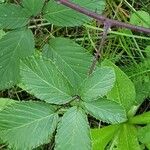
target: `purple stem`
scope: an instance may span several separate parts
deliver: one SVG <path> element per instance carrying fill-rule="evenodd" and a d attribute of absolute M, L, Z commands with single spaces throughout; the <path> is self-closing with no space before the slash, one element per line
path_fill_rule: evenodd
<path fill-rule="evenodd" d="M 130 24 L 115 20 L 107 18 L 107 17 L 101 15 L 91 11 L 87 9 L 76 4 L 71 2 L 68 0 L 56 0 L 57 2 L 70 8 L 88 16 L 102 22 L 103 24 L 107 22 L 109 24 L 112 26 L 116 27 L 120 27 L 125 28 L 139 32 L 147 33 L 150 34 L 150 28 L 146 28 L 139 26 L 137 26 Z"/>
<path fill-rule="evenodd" d="M 104 23 L 104 29 L 102 37 L 99 48 L 96 53 L 91 66 L 89 70 L 89 75 L 92 74 L 95 69 L 97 61 L 98 61 L 100 56 L 101 56 L 100 51 L 102 51 L 102 50 L 104 46 L 105 39 L 107 38 L 107 34 L 111 26 L 109 25 L 111 24 Z"/>

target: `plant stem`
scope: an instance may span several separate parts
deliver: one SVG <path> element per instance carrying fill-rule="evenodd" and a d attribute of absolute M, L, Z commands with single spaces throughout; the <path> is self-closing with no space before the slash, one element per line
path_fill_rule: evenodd
<path fill-rule="evenodd" d="M 41 23 L 43 24 L 34 25 L 27 27 L 31 29 L 34 28 L 45 26 L 52 24 L 50 23 Z"/>
<path fill-rule="evenodd" d="M 59 3 L 79 12 L 88 16 L 102 22 L 102 23 L 106 23 L 106 22 L 110 24 L 111 24 L 112 28 L 113 26 L 116 27 L 120 27 L 125 28 L 139 32 L 141 32 L 145 33 L 150 34 L 150 30 L 149 28 L 145 28 L 140 26 L 137 26 L 130 24 L 115 20 L 111 19 L 108 18 L 104 16 L 91 11 L 87 9 L 76 4 L 71 2 L 68 0 L 55 0 Z"/>
<path fill-rule="evenodd" d="M 100 51 L 102 51 L 106 37 L 107 37 L 107 33 L 108 33 L 110 26 L 111 28 L 110 24 L 105 23 L 104 25 L 104 29 L 102 37 L 99 48 L 96 52 L 96 54 L 94 58 L 91 66 L 89 71 L 89 75 L 92 74 L 92 73 L 94 70 L 96 66 L 96 64 L 99 59 L 99 57 L 101 57 Z"/>
<path fill-rule="evenodd" d="M 123 33 L 124 32 L 114 31 L 110 30 L 109 33 L 110 34 L 121 36 L 123 36 L 133 38 L 142 39 L 146 40 L 150 40 L 150 37 L 142 36 L 135 35 L 131 34 Z M 100 31 L 104 31 L 104 29 L 99 27 L 92 26 L 87 24 L 82 25 L 85 26 L 87 28 Z"/>

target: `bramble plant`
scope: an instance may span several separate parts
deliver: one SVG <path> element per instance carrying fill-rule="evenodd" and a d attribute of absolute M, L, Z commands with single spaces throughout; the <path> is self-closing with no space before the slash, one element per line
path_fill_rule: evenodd
<path fill-rule="evenodd" d="M 99 50 L 103 49 L 104 42 L 107 37 L 110 27 L 114 26 L 118 27 L 122 27 L 141 32 L 150 33 L 150 29 L 143 27 L 138 27 L 134 25 L 124 23 L 106 18 L 100 15 L 103 11 L 105 7 L 105 0 L 71 0 L 73 1 L 61 0 L 57 1 L 53 0 L 20 0 L 17 4 L 9 2 L 0 1 L 0 75 L 1 79 L 0 84 L 0 90 L 5 90 L 16 86 L 24 90 L 28 93 L 36 97 L 36 100 L 32 100 L 27 101 L 26 99 L 19 101 L 7 98 L 0 98 L 0 144 L 6 145 L 8 149 L 21 150 L 31 150 L 36 148 L 51 141 L 55 143 L 54 149 L 59 150 L 76 150 L 107 149 L 128 150 L 136 150 L 141 148 L 138 141 L 150 148 L 149 142 L 150 130 L 150 113 L 147 112 L 137 116 L 136 115 L 140 102 L 136 100 L 136 90 L 134 84 L 122 70 L 109 60 L 105 59 L 99 65 L 100 50 L 97 51 L 95 57 L 87 50 L 70 39 L 62 37 L 54 37 L 51 33 L 40 49 L 35 46 L 36 41 L 33 32 L 39 31 L 41 27 L 53 24 L 57 26 L 70 27 L 80 26 L 91 21 L 92 17 L 100 21 L 104 24 L 104 30 Z M 90 129 L 88 118 L 89 116 L 111 125 L 100 129 Z M 134 126 L 138 124 L 147 124 L 144 128 Z"/>

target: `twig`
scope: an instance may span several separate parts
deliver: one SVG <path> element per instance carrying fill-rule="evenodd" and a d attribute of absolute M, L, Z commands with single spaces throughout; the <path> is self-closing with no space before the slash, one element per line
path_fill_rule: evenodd
<path fill-rule="evenodd" d="M 106 37 L 107 37 L 107 34 L 111 26 L 109 23 L 105 22 L 104 25 L 104 29 L 102 37 L 99 48 L 96 53 L 91 66 L 89 71 L 89 75 L 92 74 L 92 73 L 94 70 L 96 66 L 96 64 L 99 59 L 100 55 L 100 51 L 102 51 Z"/>
<path fill-rule="evenodd" d="M 139 32 L 141 32 L 145 33 L 150 34 L 150 28 L 146 28 L 139 26 L 137 26 L 130 24 L 115 20 L 111 19 L 108 18 L 104 16 L 91 11 L 87 9 L 76 4 L 71 2 L 68 0 L 56 0 L 57 2 L 70 8 L 88 16 L 102 22 L 102 23 L 109 22 L 107 23 L 111 24 L 112 28 L 113 26 L 116 27 L 120 27 L 125 28 Z"/>
<path fill-rule="evenodd" d="M 30 29 L 35 28 L 39 27 L 37 28 L 44 26 L 50 25 L 52 23 L 43 23 L 38 25 L 34 25 L 27 27 Z"/>

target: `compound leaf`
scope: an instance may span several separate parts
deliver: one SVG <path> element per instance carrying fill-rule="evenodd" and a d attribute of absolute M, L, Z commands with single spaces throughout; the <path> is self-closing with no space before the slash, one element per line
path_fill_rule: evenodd
<path fill-rule="evenodd" d="M 24 9 L 18 5 L 13 4 L 9 4 L 5 3 L 7 4 L 0 4 L 0 28 L 3 29 L 1 28 L 8 29 L 13 29 L 23 27 L 28 24 L 29 19 L 24 11 Z"/>
<path fill-rule="evenodd" d="M 113 123 L 118 123 L 126 121 L 126 113 L 124 109 L 117 103 L 106 99 L 97 99 L 99 100 L 88 102 L 83 102 L 83 106 L 84 106 L 88 113 L 97 119 L 98 119 L 105 122 L 115 124 Z"/>
<path fill-rule="evenodd" d="M 32 149 L 42 144 L 47 143 L 48 143 L 54 131 L 55 131 L 58 120 L 58 116 L 55 112 L 55 108 L 51 106 L 48 104 L 37 102 L 30 101 L 28 102 L 17 102 L 12 104 L 2 111 L 0 113 L 0 136 L 4 142 L 8 143 L 10 147 L 16 150 L 22 149 L 27 150 Z"/>
<path fill-rule="evenodd" d="M 18 83 L 19 77 L 19 69 L 20 59 L 24 57 L 29 56 L 34 53 L 34 38 L 32 32 L 28 29 L 23 29 L 21 30 L 13 31 L 9 32 L 4 36 L 0 40 L 0 78 L 1 76 L 0 85 L 0 89 L 4 89 L 9 88 L 13 85 L 17 83 Z"/>
<path fill-rule="evenodd" d="M 82 25 L 82 24 L 87 22 L 90 21 L 90 18 L 69 8 L 58 3 L 54 0 L 50 0 L 46 6 L 44 10 L 45 16 L 44 14 L 45 19 L 46 19 L 51 23 L 55 25 L 62 26 L 77 26 Z M 74 0 L 70 1 L 72 2 L 88 9 L 94 11 L 92 12 L 102 13 L 102 12 L 104 9 L 105 1 L 103 0 Z"/>
<path fill-rule="evenodd" d="M 81 91 L 81 98 L 85 101 L 93 101 L 97 99 L 99 98 L 97 97 L 102 97 L 107 94 L 107 92 L 111 90 L 114 84 L 115 80 L 115 74 L 114 70 L 108 67 L 100 67 L 102 68 L 97 68 L 95 72 L 92 73 L 94 74 L 92 74 L 82 83 L 80 93 Z"/>
<path fill-rule="evenodd" d="M 73 107 L 72 107 L 65 113 L 58 127 L 57 133 L 56 136 L 56 145 L 55 150 L 91 150 L 91 146 L 90 131 L 88 124 L 87 118 L 85 114 L 81 108 Z"/>
<path fill-rule="evenodd" d="M 46 0 L 22 0 L 22 4 L 25 9 L 26 13 L 27 13 L 31 16 L 35 16 L 39 14 L 41 12 L 43 5 L 45 1 Z"/>
<path fill-rule="evenodd" d="M 134 85 L 130 79 L 128 77 L 122 70 L 121 72 L 121 69 L 114 64 L 108 60 L 105 60 L 102 64 L 103 66 L 107 66 L 112 67 L 115 71 L 116 77 L 116 81 L 114 86 L 111 91 L 107 94 L 108 98 L 109 99 L 113 99 L 113 100 L 118 102 L 128 111 L 135 102 L 135 98 L 136 94 L 135 93 L 135 89 Z"/>
<path fill-rule="evenodd" d="M 24 85 L 25 90 L 34 95 L 39 99 L 47 101 L 48 103 L 59 104 L 63 104 L 69 102 L 72 98 L 70 95 L 71 87 L 64 77 L 57 68 L 54 63 L 53 63 L 49 60 L 44 60 L 43 58 L 39 57 L 30 57 L 28 58 L 27 58 L 22 61 L 21 70 L 22 82 Z"/>
<path fill-rule="evenodd" d="M 50 43 L 49 45 L 45 45 L 43 55 L 46 57 L 50 58 L 59 68 L 65 75 L 74 88 L 78 88 L 81 82 L 86 78 L 88 74 L 89 66 L 91 65 L 92 55 L 88 53 L 85 49 L 80 46 L 72 41 L 68 39 L 62 38 L 54 38 L 56 39 L 52 39 L 48 42 Z"/>

